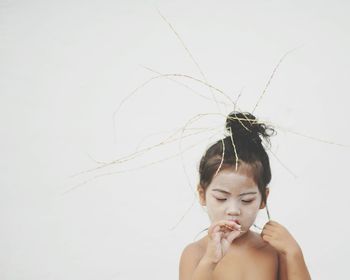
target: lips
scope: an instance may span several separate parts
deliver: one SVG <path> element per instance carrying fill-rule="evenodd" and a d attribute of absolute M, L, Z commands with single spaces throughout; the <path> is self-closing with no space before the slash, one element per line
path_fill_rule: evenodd
<path fill-rule="evenodd" d="M 228 221 L 233 221 L 238 224 L 239 226 L 240 224 L 240 222 L 239 221 L 235 219 L 233 220 L 232 219 Z"/>

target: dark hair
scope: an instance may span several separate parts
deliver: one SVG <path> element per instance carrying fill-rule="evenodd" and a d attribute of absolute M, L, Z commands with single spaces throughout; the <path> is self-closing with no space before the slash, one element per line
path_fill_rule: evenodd
<path fill-rule="evenodd" d="M 207 149 L 200 161 L 199 170 L 200 179 L 199 180 L 200 187 L 206 191 L 214 176 L 218 171 L 229 168 L 241 166 L 244 164 L 249 166 L 252 172 L 255 181 L 262 196 L 262 202 L 266 203 L 266 195 L 265 191 L 267 186 L 271 180 L 271 172 L 269 158 L 262 144 L 262 136 L 270 145 L 269 137 L 275 133 L 274 129 L 260 122 L 250 113 L 233 112 L 228 115 L 226 122 L 226 129 L 229 135 L 224 138 L 219 140 Z M 224 157 L 222 157 L 224 150 Z"/>

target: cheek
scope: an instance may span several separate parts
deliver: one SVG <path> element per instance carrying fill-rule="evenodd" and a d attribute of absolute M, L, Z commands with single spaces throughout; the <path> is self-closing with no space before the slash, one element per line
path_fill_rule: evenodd
<path fill-rule="evenodd" d="M 245 206 L 244 213 L 245 220 L 249 223 L 253 223 L 254 222 L 257 215 L 259 211 L 260 200 L 249 205 Z"/>
<path fill-rule="evenodd" d="M 247 205 L 247 209 L 245 209 L 251 213 L 256 213 L 260 210 L 261 198 L 254 200 L 251 204 Z"/>
<path fill-rule="evenodd" d="M 215 199 L 211 198 L 207 198 L 207 213 L 209 218 L 211 222 L 216 222 L 214 221 L 220 220 L 225 218 L 225 204 L 223 203 L 218 203 Z"/>

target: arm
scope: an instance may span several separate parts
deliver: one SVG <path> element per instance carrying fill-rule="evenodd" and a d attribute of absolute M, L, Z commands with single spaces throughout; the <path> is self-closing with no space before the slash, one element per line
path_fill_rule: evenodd
<path fill-rule="evenodd" d="M 310 280 L 311 278 L 309 273 L 300 247 L 296 241 L 286 228 L 274 221 L 270 221 L 265 225 L 261 234 L 263 239 L 271 245 L 278 251 L 279 257 L 279 280 Z"/>
<path fill-rule="evenodd" d="M 241 226 L 234 221 L 220 220 L 211 225 L 208 230 L 208 241 L 204 250 L 199 248 L 195 243 L 188 245 L 183 252 L 180 261 L 180 280 L 211 280 L 213 279 L 212 275 L 218 262 L 222 259 L 227 252 L 231 244 L 236 237 L 238 237 L 241 231 Z"/>
<path fill-rule="evenodd" d="M 212 280 L 213 278 L 213 272 L 217 264 L 214 263 L 204 257 L 203 257 L 196 268 L 191 279 L 192 280 Z"/>
<path fill-rule="evenodd" d="M 288 280 L 287 275 L 287 267 L 286 260 L 284 255 L 280 253 L 278 253 L 278 280 Z"/>
<path fill-rule="evenodd" d="M 215 268 L 216 264 L 210 261 L 208 258 L 201 256 L 200 252 L 198 248 L 196 248 L 194 244 L 189 244 L 184 250 L 181 256 L 180 262 L 179 273 L 179 280 L 212 280 L 212 275 Z"/>
<path fill-rule="evenodd" d="M 289 252 L 287 252 L 283 257 L 286 265 L 287 275 L 287 280 L 311 280 L 311 277 L 307 268 L 301 249 L 298 250 Z"/>

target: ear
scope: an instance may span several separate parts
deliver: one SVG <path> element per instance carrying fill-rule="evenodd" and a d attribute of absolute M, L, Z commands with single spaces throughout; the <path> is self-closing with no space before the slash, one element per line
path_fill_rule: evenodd
<path fill-rule="evenodd" d="M 199 195 L 199 199 L 200 203 L 202 206 L 206 206 L 205 191 L 201 185 L 199 184 L 198 183 L 197 190 Z"/>
<path fill-rule="evenodd" d="M 258 208 L 260 209 L 264 209 L 266 205 L 262 200 L 260 207 Z M 266 188 L 265 192 L 266 194 L 266 202 L 269 195 L 269 188 Z"/>

